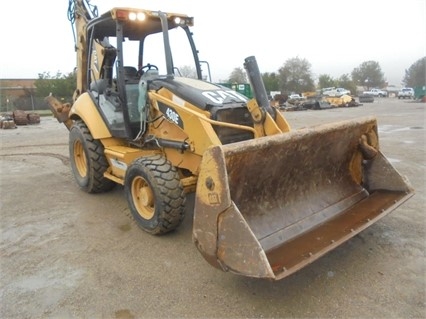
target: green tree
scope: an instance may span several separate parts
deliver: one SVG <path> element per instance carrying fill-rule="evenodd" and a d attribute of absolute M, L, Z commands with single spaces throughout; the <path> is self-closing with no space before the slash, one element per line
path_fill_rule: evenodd
<path fill-rule="evenodd" d="M 356 84 L 354 82 L 350 77 L 348 74 L 342 74 L 336 81 L 336 86 L 344 88 L 350 91 L 352 95 L 353 94 L 356 94 L 357 88 Z"/>
<path fill-rule="evenodd" d="M 267 72 L 262 74 L 262 79 L 264 83 L 265 88 L 267 92 L 276 91 L 280 91 L 279 86 L 279 82 L 277 74 L 275 72 L 269 73 Z"/>
<path fill-rule="evenodd" d="M 335 79 L 333 79 L 330 75 L 326 74 L 320 74 L 318 80 L 318 85 L 319 89 L 322 89 L 330 87 L 334 87 L 337 85 Z"/>
<path fill-rule="evenodd" d="M 27 88 L 23 88 L 24 93 L 20 96 L 13 102 L 14 106 L 16 106 L 16 109 L 27 110 L 34 110 L 36 107 L 36 101 L 35 96 L 36 98 L 36 93 L 34 89 L 32 88 Z"/>
<path fill-rule="evenodd" d="M 353 69 L 351 75 L 353 80 L 355 84 L 367 87 L 369 89 L 375 87 L 382 88 L 385 84 L 385 80 L 384 75 L 378 62 L 376 61 L 365 61 L 359 65 L 359 67 Z"/>
<path fill-rule="evenodd" d="M 413 63 L 408 70 L 405 70 L 405 75 L 403 79 L 403 84 L 404 82 L 405 86 L 410 87 L 422 86 L 426 85 L 426 56 L 422 58 Z"/>
<path fill-rule="evenodd" d="M 280 91 L 284 93 L 299 93 L 309 91 L 313 91 L 315 88 L 314 82 L 312 76 L 311 65 L 306 59 L 302 59 L 298 57 L 287 59 L 287 61 L 284 64 L 278 71 L 279 83 Z"/>
<path fill-rule="evenodd" d="M 41 97 L 45 97 L 51 94 L 60 99 L 63 99 L 67 101 L 70 101 L 73 95 L 76 85 L 76 76 L 74 72 L 72 72 L 66 75 L 59 72 L 52 77 L 48 71 L 43 73 L 39 74 L 39 79 L 35 80 L 36 92 L 36 96 Z"/>
<path fill-rule="evenodd" d="M 236 67 L 231 73 L 228 80 L 229 83 L 248 83 L 247 76 L 245 72 L 241 67 Z"/>

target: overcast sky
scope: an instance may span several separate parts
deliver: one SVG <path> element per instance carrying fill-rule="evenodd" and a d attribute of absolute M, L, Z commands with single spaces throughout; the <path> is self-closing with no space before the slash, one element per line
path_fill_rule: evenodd
<path fill-rule="evenodd" d="M 140 8 L 184 13 L 195 17 L 195 24 L 192 29 L 201 60 L 209 61 L 213 81 L 226 80 L 235 67 L 243 67 L 244 58 L 255 55 L 261 72 L 275 72 L 290 58 L 297 57 L 306 59 L 311 63 L 313 75 L 327 74 L 336 77 L 349 73 L 366 60 L 378 61 L 389 84 L 400 85 L 406 69 L 419 59 L 426 55 L 426 0 L 395 0 L 391 1 L 367 0 L 340 1 L 336 0 L 306 0 L 288 1 L 266 0 L 261 1 L 227 0 L 204 1 L 192 0 L 91 0 L 90 4 L 97 5 L 100 14 L 115 6 Z M 74 42 L 70 23 L 67 18 L 68 0 L 14 0 L 0 2 L 0 26 L 2 42 L 0 53 L 0 78 L 38 78 L 38 73 L 49 72 L 52 76 L 58 72 L 67 74 L 73 70 L 75 62 Z"/>

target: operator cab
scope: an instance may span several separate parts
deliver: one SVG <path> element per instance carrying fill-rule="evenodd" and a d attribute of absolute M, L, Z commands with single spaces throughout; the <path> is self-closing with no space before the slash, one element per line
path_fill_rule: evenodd
<path fill-rule="evenodd" d="M 148 92 L 152 87 L 156 79 L 172 79 L 176 76 L 181 76 L 183 72 L 190 73 L 183 75 L 201 79 L 201 66 L 189 27 L 193 25 L 193 19 L 184 15 L 167 14 L 157 11 L 121 8 L 114 8 L 108 12 L 90 21 L 87 26 L 88 43 L 87 58 L 89 65 L 87 75 L 87 84 L 88 90 L 99 109 L 113 136 L 132 140 L 141 135 L 147 116 L 145 107 L 148 102 Z M 175 50 L 172 57 L 172 46 Z"/>

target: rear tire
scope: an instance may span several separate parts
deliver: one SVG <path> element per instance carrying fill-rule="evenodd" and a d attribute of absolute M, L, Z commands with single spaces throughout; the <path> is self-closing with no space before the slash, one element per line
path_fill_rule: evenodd
<path fill-rule="evenodd" d="M 125 178 L 125 192 L 129 207 L 133 217 L 141 229 L 153 235 L 161 235 L 176 229 L 182 222 L 184 218 L 185 208 L 185 194 L 176 168 L 166 159 L 160 155 L 154 155 L 136 159 L 127 170 Z"/>
<path fill-rule="evenodd" d="M 99 193 L 111 190 L 115 185 L 116 183 L 104 177 L 104 172 L 110 167 L 104 154 L 104 148 L 100 141 L 93 138 L 86 124 L 80 120 L 77 120 L 71 128 L 69 138 L 69 148 L 71 168 L 75 179 L 80 188 L 86 192 L 91 193 Z"/>

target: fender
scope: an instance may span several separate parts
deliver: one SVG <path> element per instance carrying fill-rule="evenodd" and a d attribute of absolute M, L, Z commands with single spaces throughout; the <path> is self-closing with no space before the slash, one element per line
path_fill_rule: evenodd
<path fill-rule="evenodd" d="M 89 129 L 94 139 L 100 139 L 112 137 L 110 132 L 91 97 L 87 92 L 85 92 L 79 96 L 71 108 L 69 117 L 74 120 L 78 118 L 82 119 Z"/>

